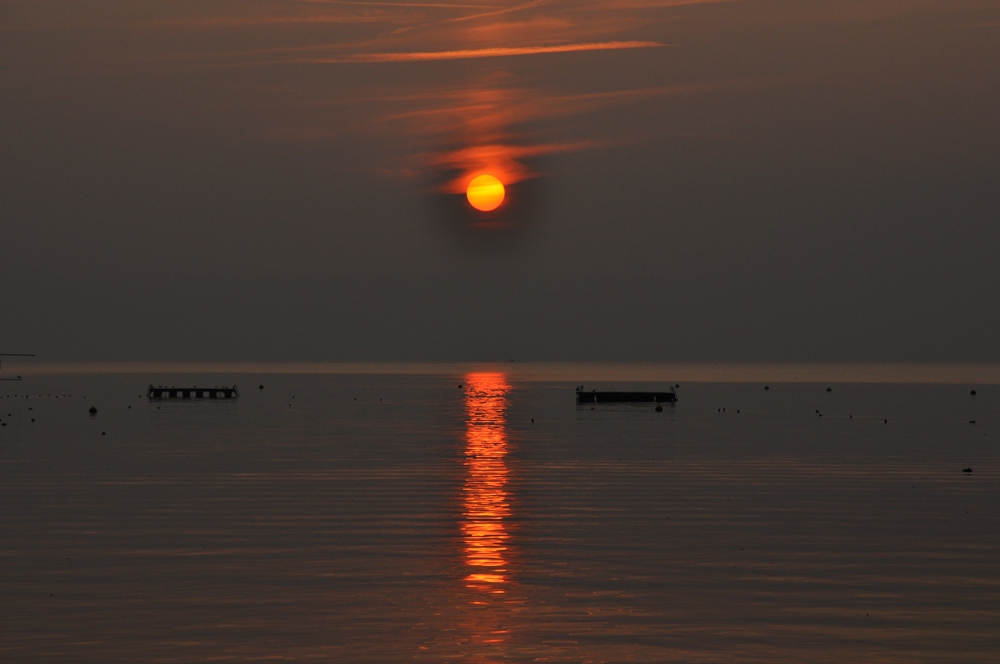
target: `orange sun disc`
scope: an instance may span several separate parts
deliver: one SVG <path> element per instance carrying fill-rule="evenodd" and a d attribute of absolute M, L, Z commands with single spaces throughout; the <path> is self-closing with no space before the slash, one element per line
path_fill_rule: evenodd
<path fill-rule="evenodd" d="M 490 211 L 495 209 L 503 202 L 505 195 L 505 188 L 498 178 L 488 174 L 483 174 L 474 178 L 469 184 L 467 190 L 467 197 L 471 205 L 479 211 Z"/>

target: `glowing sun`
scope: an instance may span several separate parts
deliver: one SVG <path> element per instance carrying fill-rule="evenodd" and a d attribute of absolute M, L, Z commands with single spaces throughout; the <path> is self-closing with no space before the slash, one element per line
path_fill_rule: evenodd
<path fill-rule="evenodd" d="M 467 190 L 467 197 L 471 205 L 479 211 L 490 211 L 495 209 L 503 202 L 505 195 L 505 189 L 500 180 L 490 174 L 483 174 L 474 178 L 469 184 Z"/>

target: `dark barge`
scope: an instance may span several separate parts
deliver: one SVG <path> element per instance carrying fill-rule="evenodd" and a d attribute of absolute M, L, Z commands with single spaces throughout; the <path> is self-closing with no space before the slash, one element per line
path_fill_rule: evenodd
<path fill-rule="evenodd" d="M 652 391 L 584 391 L 582 386 L 576 389 L 577 403 L 620 403 L 633 402 L 638 403 L 642 402 L 653 403 L 671 403 L 677 401 L 677 395 L 673 390 L 664 392 Z"/>
<path fill-rule="evenodd" d="M 205 398 L 212 399 L 234 399 L 239 397 L 239 391 L 237 386 L 204 388 L 196 387 L 155 387 L 150 383 L 146 395 L 150 399 L 188 399 L 192 398 L 201 399 Z"/>

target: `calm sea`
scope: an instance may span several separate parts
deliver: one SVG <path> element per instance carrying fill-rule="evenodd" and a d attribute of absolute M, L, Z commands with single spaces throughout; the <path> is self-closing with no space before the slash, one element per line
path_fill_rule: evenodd
<path fill-rule="evenodd" d="M 20 370 L 25 379 L 0 385 L 0 550 L 0 662 L 185 662 L 271 660 L 358 662 L 919 662 L 1000 661 L 1000 372 L 997 367 L 646 365 L 349 366 L 101 365 L 4 367 L 4 376 Z M 573 388 L 664 388 L 677 383 L 678 402 L 657 413 L 651 404 L 577 406 Z M 239 400 L 151 401 L 144 396 L 148 385 L 239 385 Z"/>

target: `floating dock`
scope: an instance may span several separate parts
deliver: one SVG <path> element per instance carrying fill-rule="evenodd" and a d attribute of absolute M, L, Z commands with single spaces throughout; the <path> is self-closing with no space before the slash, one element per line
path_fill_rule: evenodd
<path fill-rule="evenodd" d="M 227 387 L 212 387 L 208 388 L 200 387 L 155 387 L 150 383 L 147 392 L 147 398 L 152 399 L 234 399 L 239 397 L 239 391 L 237 386 Z"/>
<path fill-rule="evenodd" d="M 577 403 L 619 403 L 634 402 L 671 403 L 677 401 L 677 394 L 673 391 L 660 392 L 656 391 L 601 391 L 593 390 L 588 392 L 579 387 L 576 392 Z"/>
<path fill-rule="evenodd" d="M 32 353 L 0 353 L 0 356 L 13 357 L 33 357 L 36 356 Z M 17 375 L 13 377 L 0 377 L 0 381 L 18 381 L 22 380 L 21 375 Z"/>

